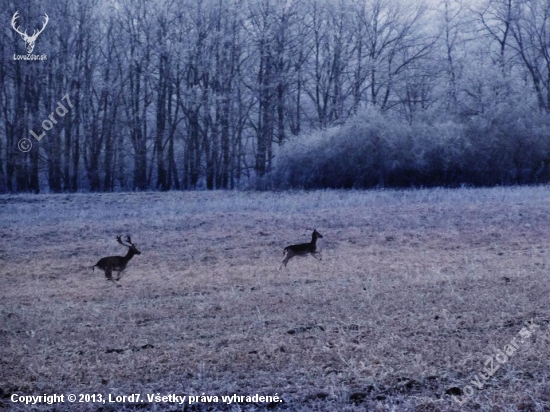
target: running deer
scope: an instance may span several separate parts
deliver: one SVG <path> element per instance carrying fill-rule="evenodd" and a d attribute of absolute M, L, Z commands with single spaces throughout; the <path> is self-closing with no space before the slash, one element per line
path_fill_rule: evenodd
<path fill-rule="evenodd" d="M 128 263 L 133 257 L 135 255 L 141 254 L 141 252 L 137 249 L 135 244 L 131 242 L 131 238 L 127 234 L 126 241 L 128 244 L 123 243 L 121 236 L 117 236 L 118 243 L 129 248 L 126 256 L 111 256 L 100 259 L 91 269 L 95 270 L 95 266 L 104 271 L 106 279 L 120 286 L 120 285 L 115 282 L 121 280 L 122 273 L 125 269 Z M 116 279 L 113 279 L 112 274 L 113 271 L 118 272 Z"/>
<path fill-rule="evenodd" d="M 312 234 L 312 238 L 311 242 L 307 243 L 298 244 L 290 245 L 285 248 L 283 253 L 286 253 L 286 256 L 281 265 L 279 269 L 281 269 L 284 265 L 286 268 L 287 262 L 295 256 L 305 256 L 310 254 L 317 259 L 322 260 L 316 256 L 317 252 L 316 243 L 318 238 L 323 238 L 323 236 L 315 229 Z"/>

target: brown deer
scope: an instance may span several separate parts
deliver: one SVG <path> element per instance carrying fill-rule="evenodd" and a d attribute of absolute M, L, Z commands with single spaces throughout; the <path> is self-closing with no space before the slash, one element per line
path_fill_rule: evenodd
<path fill-rule="evenodd" d="M 318 238 L 323 238 L 323 236 L 315 229 L 312 234 L 312 238 L 311 242 L 307 243 L 298 244 L 292 245 L 287 246 L 284 250 L 284 255 L 286 252 L 286 256 L 281 265 L 279 269 L 281 269 L 284 265 L 286 268 L 287 262 L 295 256 L 305 256 L 310 254 L 317 259 L 322 260 L 315 255 L 318 253 L 316 247 L 316 243 Z"/>
<path fill-rule="evenodd" d="M 95 266 L 104 271 L 106 279 L 120 286 L 120 285 L 115 282 L 121 280 L 122 273 L 125 269 L 128 263 L 133 257 L 135 255 L 141 254 L 141 252 L 137 249 L 135 244 L 131 242 L 131 238 L 127 234 L 126 241 L 128 244 L 123 243 L 121 236 L 117 236 L 118 243 L 129 248 L 126 256 L 111 256 L 100 259 L 91 269 L 95 270 Z M 112 273 L 114 271 L 118 272 L 117 278 L 113 280 Z"/>

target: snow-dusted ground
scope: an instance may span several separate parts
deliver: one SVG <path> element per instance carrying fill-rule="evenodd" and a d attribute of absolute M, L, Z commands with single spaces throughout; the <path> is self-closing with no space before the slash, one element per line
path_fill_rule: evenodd
<path fill-rule="evenodd" d="M 284 193 L 198 192 L 0 196 L 0 407 L 16 410 L 26 408 L 10 401 L 11 394 L 96 393 L 105 395 L 164 394 L 219 396 L 220 403 L 197 404 L 193 410 L 378 410 L 421 411 L 462 410 L 450 395 L 470 384 L 475 392 L 463 408 L 489 410 L 548 410 L 550 406 L 550 324 L 550 191 L 548 187 L 402 191 L 329 191 Z M 90 268 L 102 257 L 127 252 L 115 241 L 118 234 L 130 234 L 142 253 L 129 263 L 118 288 Z M 486 360 L 514 338 L 531 318 L 539 327 L 480 389 L 471 383 L 484 369 Z M 278 270 L 286 244 L 309 241 L 314 227 L 325 237 L 319 241 L 323 262 L 308 257 L 291 259 L 286 270 Z M 280 395 L 284 403 L 224 405 L 221 395 L 255 395 Z M 83 403 L 77 409 L 131 410 L 135 405 Z M 181 406 L 169 403 L 146 404 L 152 410 L 182 410 Z M 70 410 L 70 404 L 57 404 L 58 410 Z"/>

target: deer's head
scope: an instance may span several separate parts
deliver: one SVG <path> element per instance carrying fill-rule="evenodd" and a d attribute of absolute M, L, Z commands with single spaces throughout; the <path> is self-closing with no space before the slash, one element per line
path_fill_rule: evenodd
<path fill-rule="evenodd" d="M 137 249 L 136 244 L 132 243 L 129 235 L 126 236 L 126 241 L 128 244 L 123 243 L 122 239 L 120 238 L 123 236 L 117 236 L 117 241 L 122 245 L 128 247 L 130 251 L 134 254 L 139 255 L 142 253 Z"/>
<path fill-rule="evenodd" d="M 42 28 L 39 30 L 34 30 L 31 36 L 27 35 L 26 30 L 22 32 L 19 27 L 16 26 L 16 22 L 19 16 L 17 10 L 13 17 L 11 23 L 13 28 L 17 33 L 21 35 L 26 44 L 26 49 L 28 54 L 32 53 L 38 36 L 45 28 L 49 20 L 49 18 L 47 14 L 44 15 L 44 22 Z"/>

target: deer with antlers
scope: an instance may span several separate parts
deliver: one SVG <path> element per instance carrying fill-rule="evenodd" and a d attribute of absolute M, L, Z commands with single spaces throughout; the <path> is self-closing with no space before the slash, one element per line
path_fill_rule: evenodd
<path fill-rule="evenodd" d="M 32 36 L 27 35 L 26 30 L 23 32 L 16 26 L 16 22 L 19 16 L 17 10 L 12 18 L 11 24 L 13 28 L 17 33 L 21 35 L 26 44 L 27 53 L 30 55 L 33 51 L 36 41 L 38 37 L 42 32 L 45 28 L 48 23 L 49 19 L 48 15 L 44 13 L 44 22 L 42 28 L 39 30 L 34 30 Z"/>
<path fill-rule="evenodd" d="M 129 248 L 126 256 L 111 256 L 100 259 L 91 269 L 95 270 L 95 266 L 104 271 L 106 279 L 120 286 L 120 285 L 115 282 L 121 280 L 122 273 L 125 269 L 128 263 L 133 257 L 135 255 L 141 254 L 141 252 L 137 249 L 136 244 L 132 243 L 130 236 L 128 234 L 125 241 L 129 244 L 126 244 L 122 241 L 121 236 L 117 236 L 118 243 Z M 118 272 L 116 279 L 113 279 L 112 274 L 113 271 Z"/>

